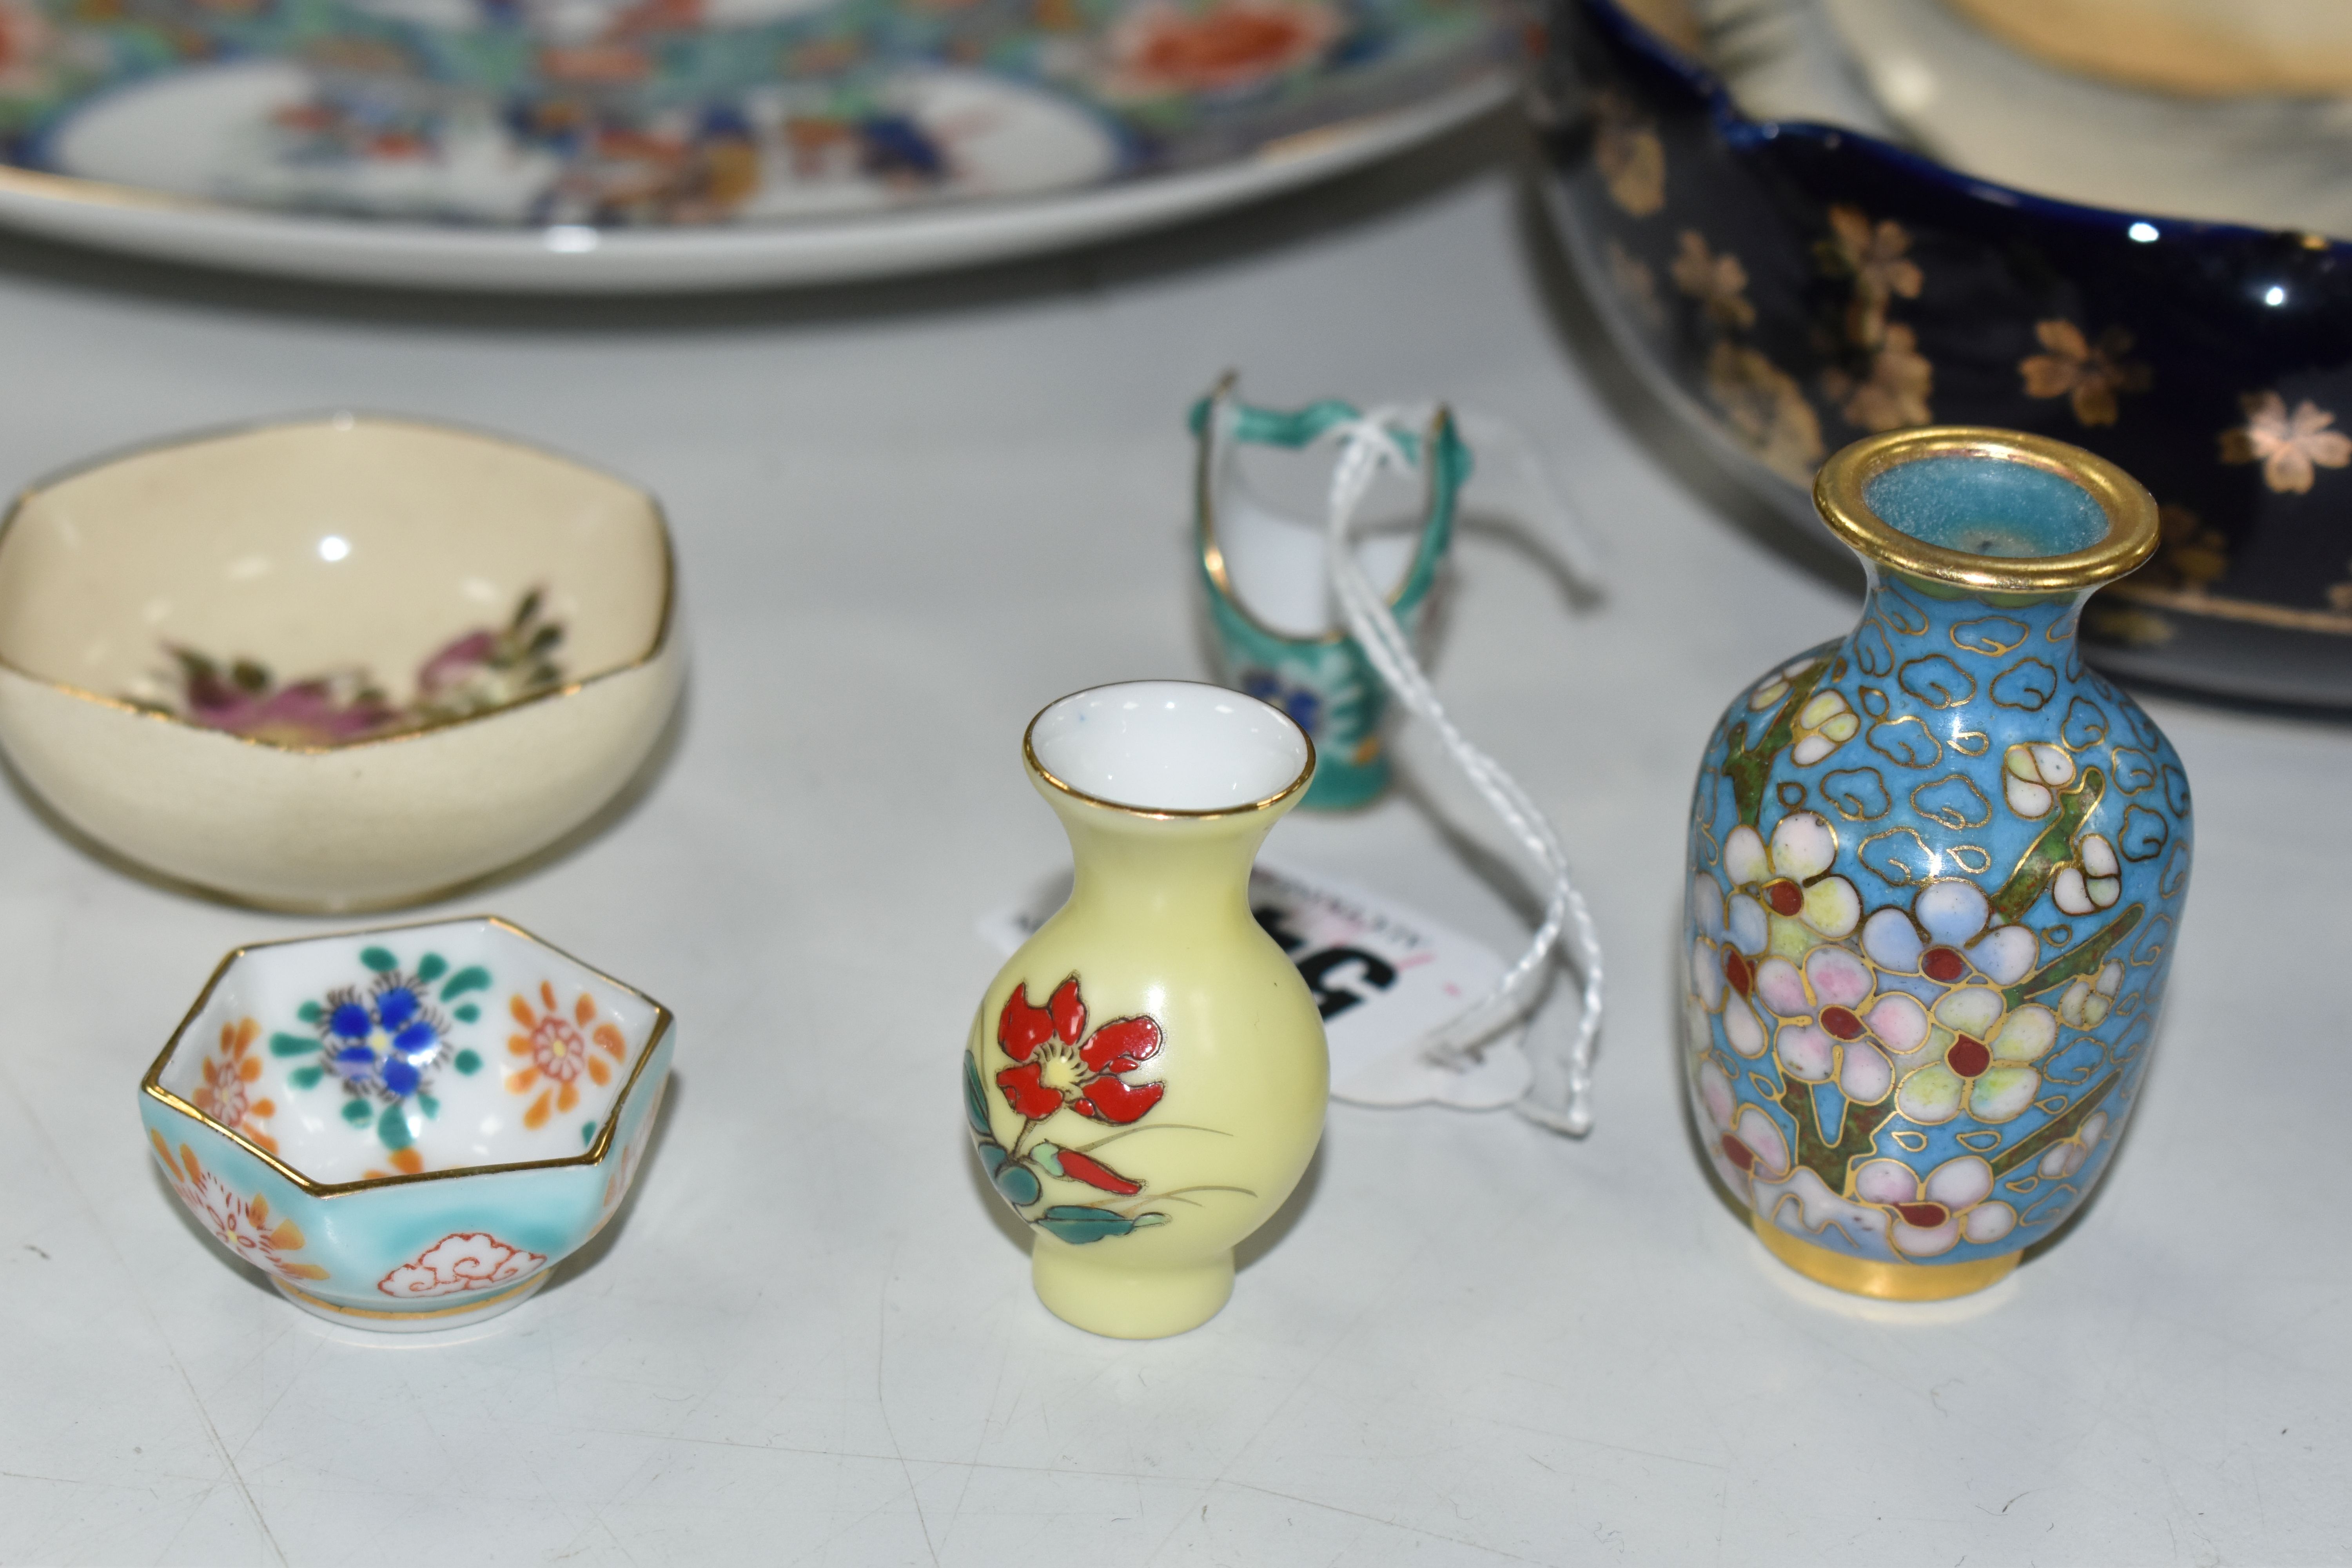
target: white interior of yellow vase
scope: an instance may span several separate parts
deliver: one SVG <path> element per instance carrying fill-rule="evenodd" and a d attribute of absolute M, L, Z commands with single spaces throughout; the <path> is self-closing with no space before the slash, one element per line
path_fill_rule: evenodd
<path fill-rule="evenodd" d="M 1228 810 L 1271 799 L 1296 782 L 1307 766 L 1309 745 L 1298 725 L 1263 701 L 1222 688 L 1187 681 L 1127 682 L 1080 691 L 1046 708 L 1032 724 L 1029 742 L 1038 763 L 1061 783 L 1098 800 L 1150 811 L 1199 812 Z"/>
<path fill-rule="evenodd" d="M 539 451 L 469 433 L 404 422 L 339 416 L 312 423 L 261 428 L 146 451 L 89 469 L 28 492 L 0 542 L 0 660 L 36 678 L 110 699 L 151 689 L 175 646 L 264 665 L 282 681 L 362 666 L 398 701 L 413 692 L 420 667 L 460 637 L 502 626 L 534 588 L 564 634 L 558 654 L 566 683 L 627 666 L 646 657 L 660 635 L 669 582 L 663 526 L 652 500 L 622 481 Z"/>

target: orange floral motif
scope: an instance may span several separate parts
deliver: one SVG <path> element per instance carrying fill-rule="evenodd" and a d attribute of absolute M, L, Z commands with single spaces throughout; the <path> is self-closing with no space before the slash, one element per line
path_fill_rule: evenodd
<path fill-rule="evenodd" d="M 1919 352 L 1915 329 L 1887 318 L 1895 299 L 1917 299 L 1924 286 L 1924 272 L 1906 254 L 1912 241 L 1905 228 L 1889 219 L 1874 223 L 1861 208 L 1840 205 L 1830 211 L 1831 235 L 1814 246 L 1815 261 L 1826 275 L 1847 280 L 1851 289 L 1843 323 L 1845 340 L 1853 353 L 1822 374 L 1822 388 L 1851 424 L 1869 431 L 1882 431 L 1929 423 L 1933 416 L 1927 399 L 1933 389 L 1933 364 Z"/>
<path fill-rule="evenodd" d="M 1613 203 L 1630 216 L 1643 217 L 1659 211 L 1664 205 L 1666 169 L 1663 145 L 1653 126 L 1622 98 L 1612 92 L 1603 92 L 1596 101 L 1597 123 L 1593 160 Z"/>
<path fill-rule="evenodd" d="M 2352 462 L 2352 436 L 2330 428 L 2336 416 L 2306 399 L 2300 402 L 2290 416 L 2282 395 L 2273 390 L 2241 396 L 2246 425 L 2222 432 L 2220 438 L 2221 461 L 2232 464 L 2262 462 L 2265 485 L 2275 492 L 2308 493 L 2315 480 L 2315 468 L 2341 468 Z"/>
<path fill-rule="evenodd" d="M 1824 450 L 1818 417 L 1796 381 L 1759 351 L 1727 339 L 1718 340 L 1710 353 L 1707 368 L 1708 393 L 1743 445 L 1777 473 L 1799 484 L 1810 485 Z"/>
<path fill-rule="evenodd" d="M 259 1124 L 275 1114 L 276 1107 L 270 1098 L 251 1096 L 249 1087 L 259 1079 L 265 1068 L 259 1052 L 253 1049 L 261 1033 L 257 1020 L 248 1016 L 221 1026 L 218 1050 L 205 1057 L 200 1065 L 203 1080 L 192 1096 L 195 1107 L 228 1131 L 238 1132 L 264 1149 L 276 1153 L 278 1143 Z"/>
<path fill-rule="evenodd" d="M 1744 268 L 1734 253 L 1714 254 L 1702 236 L 1694 230 L 1684 230 L 1679 237 L 1679 251 L 1670 269 L 1675 283 L 1683 293 L 1700 302 L 1708 317 L 1724 327 L 1743 331 L 1754 325 L 1757 311 L 1744 295 L 1748 282 Z"/>
<path fill-rule="evenodd" d="M 520 994 L 509 998 L 510 1014 L 525 1032 L 509 1037 L 509 1051 L 520 1063 L 505 1080 L 508 1090 L 522 1095 L 545 1082 L 523 1115 L 524 1125 L 534 1130 L 544 1125 L 552 1112 L 570 1112 L 580 1103 L 579 1078 L 584 1073 L 597 1087 L 611 1083 L 614 1068 L 603 1058 L 608 1054 L 615 1064 L 626 1058 L 626 1039 L 617 1024 L 599 1019 L 594 998 L 583 992 L 566 1016 L 551 983 L 541 982 L 539 994 L 546 1011 L 537 1013 Z"/>
<path fill-rule="evenodd" d="M 1829 215 L 1832 234 L 1815 247 L 1817 260 L 1828 274 L 1850 279 L 1853 287 L 1846 321 L 1847 339 L 1857 347 L 1876 349 L 1886 332 L 1885 312 L 1894 298 L 1917 299 L 1925 283 L 1922 270 L 1906 254 L 1911 242 L 1906 230 L 1890 219 L 1874 225 L 1861 208 L 1843 205 L 1832 207 Z"/>
<path fill-rule="evenodd" d="M 1884 323 L 1882 337 L 1871 357 L 1869 377 L 1858 382 L 1843 371 L 1832 370 L 1824 374 L 1823 385 L 1831 396 L 1842 399 L 1842 414 L 1854 426 L 1875 432 L 1930 423 L 1932 415 L 1927 400 L 1933 389 L 1932 363 L 1916 351 L 1916 331 L 1905 322 Z"/>
<path fill-rule="evenodd" d="M 151 1141 L 177 1195 L 201 1223 L 240 1260 L 288 1279 L 316 1280 L 330 1278 L 328 1269 L 315 1264 L 289 1261 L 286 1255 L 305 1248 L 304 1234 L 289 1217 L 271 1225 L 268 1203 L 261 1194 L 246 1199 L 231 1190 L 216 1173 L 203 1169 L 188 1144 L 181 1144 L 176 1160 L 159 1131 L 150 1129 Z"/>
<path fill-rule="evenodd" d="M 2133 335 L 2120 327 L 2109 326 L 2094 346 L 2071 321 L 2060 319 L 2037 322 L 2035 334 L 2047 353 L 2026 357 L 2018 364 L 2027 395 L 2037 398 L 2070 397 L 2074 416 L 2083 426 L 2113 426 L 2120 416 L 2116 394 L 2145 392 L 2153 382 L 2148 365 L 2125 358 L 2134 342 Z"/>

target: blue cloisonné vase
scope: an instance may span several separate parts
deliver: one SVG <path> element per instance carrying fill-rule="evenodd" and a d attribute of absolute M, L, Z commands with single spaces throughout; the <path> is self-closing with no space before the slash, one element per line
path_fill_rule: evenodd
<path fill-rule="evenodd" d="M 1814 486 L 1821 515 L 1866 565 L 1869 595 L 1854 632 L 1777 667 L 1733 701 L 1709 741 L 1694 795 L 1685 927 L 1685 1070 L 1703 1146 L 1771 1252 L 1814 1280 L 1866 1296 L 1929 1300 L 1979 1290 L 2009 1274 L 2025 1247 L 2053 1234 L 2102 1177 L 2140 1089 L 2189 882 L 2192 830 L 2188 783 L 2176 752 L 2137 703 L 2083 663 L 2075 626 L 2087 595 L 2146 561 L 2158 539 L 2154 501 L 2105 458 L 2051 439 L 1979 427 L 1933 427 L 1869 437 L 1832 458 Z"/>
<path fill-rule="evenodd" d="M 1191 410 L 1190 424 L 1197 443 L 1195 497 L 1197 561 L 1208 611 L 1218 681 L 1281 709 L 1307 732 L 1318 750 L 1318 770 L 1303 805 L 1311 809 L 1348 809 L 1370 803 L 1387 787 L 1391 768 L 1381 732 L 1389 693 L 1360 644 L 1332 622 L 1321 525 L 1284 516 L 1253 493 L 1234 468 L 1235 452 L 1249 444 L 1300 450 L 1361 416 L 1348 403 L 1329 398 L 1294 411 L 1265 409 L 1240 402 L 1230 375 Z M 1417 634 L 1453 532 L 1459 493 L 1472 463 L 1447 411 L 1440 407 L 1425 430 L 1394 429 L 1398 443 L 1425 481 L 1421 515 L 1411 533 L 1368 539 L 1361 556 L 1374 582 L 1393 582 L 1389 604 L 1409 637 Z"/>

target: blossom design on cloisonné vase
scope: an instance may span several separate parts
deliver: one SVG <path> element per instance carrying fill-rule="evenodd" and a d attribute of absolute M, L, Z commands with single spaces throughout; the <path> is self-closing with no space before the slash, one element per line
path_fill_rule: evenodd
<path fill-rule="evenodd" d="M 331 1277 L 323 1266 L 295 1260 L 289 1255 L 305 1249 L 307 1238 L 290 1217 L 272 1221 L 269 1203 L 263 1194 L 244 1195 L 232 1189 L 217 1173 L 205 1169 L 188 1144 L 181 1144 L 175 1155 L 160 1132 L 150 1130 L 151 1143 L 176 1194 L 198 1221 L 238 1258 L 278 1278 L 292 1280 L 320 1280 Z"/>
<path fill-rule="evenodd" d="M 1097 1152 L 1134 1136 L 1153 1131 L 1213 1130 L 1165 1122 L 1140 1125 L 1166 1093 L 1164 1083 L 1134 1079 L 1162 1048 L 1162 1028 L 1146 1015 L 1111 1019 L 1089 1033 L 1078 975 L 1073 973 L 1054 989 L 1043 1008 L 1031 1003 L 1026 982 L 1019 983 L 999 1014 L 996 1047 L 1009 1064 L 993 1074 L 998 1098 L 1019 1121 L 1010 1139 L 999 1135 L 979 1062 L 968 1053 L 964 1059 L 965 1108 L 975 1145 L 993 1186 L 1025 1221 L 1073 1245 L 1089 1244 L 1171 1222 L 1161 1203 L 1192 1204 L 1193 1193 L 1223 1192 L 1255 1196 L 1244 1188 L 1201 1184 L 1155 1192 L 1145 1183 L 1124 1174 Z M 1088 1123 L 1082 1145 L 1045 1139 L 1044 1131 L 1066 1114 Z M 1065 1193 L 1083 1202 L 1055 1201 Z"/>
<path fill-rule="evenodd" d="M 1735 702 L 1710 743 L 1694 805 L 1685 952 L 1685 1066 L 1694 1111 L 1717 1174 L 1758 1213 L 1804 1240 L 1865 1258 L 1958 1262 L 2013 1251 L 2051 1232 L 2088 1189 L 2137 1092 L 2188 873 L 2189 800 L 2177 757 L 2130 699 L 2084 666 L 2073 639 L 2075 596 L 1977 598 L 1887 577 L 1854 633 L 1772 671 Z"/>
<path fill-rule="evenodd" d="M 456 1039 L 460 1028 L 479 1022 L 479 1006 L 467 996 L 490 987 L 491 974 L 478 964 L 452 970 L 446 958 L 425 952 L 410 969 L 388 948 L 370 945 L 357 955 L 369 978 L 335 986 L 299 1005 L 296 1016 L 313 1032 L 273 1034 L 268 1048 L 279 1057 L 315 1056 L 315 1061 L 290 1070 L 286 1080 L 290 1089 L 308 1090 L 332 1084 L 345 1097 L 341 1115 L 357 1131 L 371 1132 L 381 1142 L 394 1173 L 412 1175 L 425 1167 L 415 1141 L 440 1108 L 433 1085 L 444 1068 L 469 1077 L 484 1065 L 479 1052 Z"/>
<path fill-rule="evenodd" d="M 595 1087 L 608 1086 L 627 1054 L 625 1037 L 615 1022 L 600 1018 L 594 999 L 583 991 L 568 1010 L 562 1006 L 551 983 L 541 982 L 538 1010 L 520 994 L 509 997 L 509 1014 L 523 1031 L 508 1037 L 510 1069 L 504 1085 L 510 1093 L 533 1096 L 522 1117 L 525 1127 L 537 1130 L 554 1115 L 570 1113 L 581 1104 L 581 1080 L 583 1076 Z M 583 1145 L 593 1142 L 598 1123 L 592 1120 L 582 1125 Z"/>

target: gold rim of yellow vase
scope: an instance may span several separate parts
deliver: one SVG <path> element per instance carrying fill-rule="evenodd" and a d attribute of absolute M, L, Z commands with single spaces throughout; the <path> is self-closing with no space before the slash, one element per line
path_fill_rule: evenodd
<path fill-rule="evenodd" d="M 2015 1269 L 2021 1254 L 2012 1252 L 1990 1258 L 1936 1265 L 1863 1258 L 1814 1245 L 1788 1233 L 1760 1214 L 1751 1214 L 1751 1225 L 1759 1240 L 1780 1262 L 1817 1283 L 1851 1294 L 1891 1301 L 1936 1301 L 1973 1294 L 2000 1282 Z"/>
<path fill-rule="evenodd" d="M 2049 437 L 1990 426 L 1948 426 L 1904 430 L 1864 438 L 1835 453 L 1817 473 L 1812 497 L 1822 520 L 1840 540 L 1872 562 L 1915 577 L 1975 592 L 2045 594 L 2092 588 L 2134 571 L 2155 552 L 2158 542 L 2157 503 L 2146 488 L 2117 465 L 2086 449 Z M 1918 460 L 1953 456 L 2024 463 L 2075 483 L 2093 498 L 2107 520 L 2106 535 L 2084 550 L 2042 557 L 1990 557 L 1957 551 L 1913 538 L 1879 518 L 1864 499 L 1870 481 L 1891 469 Z"/>
<path fill-rule="evenodd" d="M 1105 688 L 1100 686 L 1079 689 L 1044 705 L 1031 719 L 1023 734 L 1023 753 L 1026 767 L 1037 777 L 1059 793 L 1087 805 L 1116 813 L 1152 820 L 1210 820 L 1266 811 L 1304 792 L 1311 782 L 1317 766 L 1317 752 L 1311 736 L 1281 709 L 1242 692 L 1210 682 L 1174 679 L 1151 680 L 1148 683 L 1198 686 L 1260 705 L 1297 731 L 1307 751 L 1303 768 L 1294 779 L 1276 793 L 1258 800 L 1227 807 L 1202 809 L 1155 808 L 1100 797 L 1082 790 L 1055 775 L 1042 763 L 1034 749 L 1034 729 L 1048 711 L 1075 698 Z M 1103 683 L 1108 686 L 1147 683 L 1147 681 Z"/>

